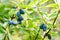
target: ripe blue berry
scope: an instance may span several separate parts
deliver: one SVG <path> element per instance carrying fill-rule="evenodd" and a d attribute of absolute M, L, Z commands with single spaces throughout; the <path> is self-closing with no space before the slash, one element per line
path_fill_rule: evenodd
<path fill-rule="evenodd" d="M 43 26 L 43 31 L 46 31 L 46 26 Z"/>
<path fill-rule="evenodd" d="M 44 24 L 41 24 L 40 27 L 40 29 L 43 29 Z"/>
<path fill-rule="evenodd" d="M 18 17 L 18 20 L 16 21 L 22 21 L 23 19 L 23 17 L 22 16 Z"/>
<path fill-rule="evenodd" d="M 23 17 L 21 15 L 20 18 L 19 16 L 17 20 L 20 25 L 21 23 L 21 22 L 23 19 Z"/>
<path fill-rule="evenodd" d="M 13 21 L 11 20 L 8 21 L 9 24 L 13 24 Z"/>
<path fill-rule="evenodd" d="M 21 9 L 16 13 L 17 17 L 20 17 L 20 14 L 24 14 L 24 11 Z"/>
<path fill-rule="evenodd" d="M 20 13 L 23 14 L 24 14 L 24 12 L 21 8 L 20 10 Z"/>
<path fill-rule="evenodd" d="M 14 25 L 18 24 L 18 22 L 13 22 Z"/>
<path fill-rule="evenodd" d="M 19 10 L 16 14 L 17 17 L 20 17 L 20 13 Z"/>
<path fill-rule="evenodd" d="M 51 40 L 51 35 L 49 34 L 47 35 L 49 40 Z"/>
<path fill-rule="evenodd" d="M 46 25 L 45 24 L 41 24 L 40 27 L 40 29 L 43 29 L 43 31 L 46 31 Z"/>

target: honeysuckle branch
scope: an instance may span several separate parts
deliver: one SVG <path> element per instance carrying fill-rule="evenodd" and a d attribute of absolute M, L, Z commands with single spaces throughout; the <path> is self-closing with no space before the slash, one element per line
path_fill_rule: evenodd
<path fill-rule="evenodd" d="M 34 40 L 37 40 L 40 30 L 40 28 L 39 28 L 38 32 Z M 47 24 L 47 23 L 43 17 L 42 15 L 43 20 L 42 18 L 42 20 Z M 36 13 L 39 13 L 39 6 L 37 6 L 38 8 L 37 7 L 38 12 Z M 39 15 L 40 17 L 40 14 Z"/>
<path fill-rule="evenodd" d="M 57 15 L 55 19 L 54 18 L 53 27 L 57 19 L 60 12 L 60 10 L 59 10 Z M 44 40 L 44 39 L 46 36 L 51 30 L 50 28 L 49 31 L 45 33 L 45 34 L 42 39 L 43 40 Z"/>
<path fill-rule="evenodd" d="M 42 20 L 47 24 L 48 24 L 44 18 L 43 15 L 39 14 L 40 13 L 40 9 L 38 5 L 37 8 L 38 12 L 37 12 L 40 17 L 41 15 Z"/>
<path fill-rule="evenodd" d="M 59 10 L 57 15 L 54 20 L 53 25 L 54 25 L 57 19 L 60 12 L 60 10 Z"/>
<path fill-rule="evenodd" d="M 53 27 L 58 17 L 60 10 L 59 10 L 57 15 L 54 20 L 53 25 Z M 49 28 L 48 32 L 45 33 L 42 39 L 43 40 L 44 40 L 44 39 L 49 32 L 52 30 L 50 29 Z M 34 40 L 36 40 L 39 34 L 39 31 L 41 30 L 39 30 Z M 36 13 L 39 13 L 39 7 L 37 8 L 38 12 Z M 46 24 L 48 23 L 46 22 L 45 22 Z M 44 19 L 44 21 L 45 21 L 45 20 Z"/>
<path fill-rule="evenodd" d="M 44 39 L 51 30 L 50 28 L 48 31 L 49 32 L 46 32 L 42 39 L 43 40 L 44 40 Z"/>

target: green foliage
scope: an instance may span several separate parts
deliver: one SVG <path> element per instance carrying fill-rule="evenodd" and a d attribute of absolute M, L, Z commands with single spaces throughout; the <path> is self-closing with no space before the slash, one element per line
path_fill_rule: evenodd
<path fill-rule="evenodd" d="M 60 26 L 59 23 L 58 25 L 56 21 L 54 25 L 53 24 L 53 23 L 55 19 L 55 18 L 57 15 L 60 8 L 59 4 L 53 3 L 51 3 L 52 0 L 51 1 L 47 0 L 26 0 L 28 1 L 24 0 L 19 1 L 21 0 L 19 0 L 15 1 L 17 0 L 12 1 L 14 0 L 6 0 L 6 2 L 1 2 L 0 0 L 0 33 L 4 34 L 4 36 L 3 40 L 14 40 L 15 37 L 17 39 L 15 40 L 20 40 L 21 37 L 21 40 L 32 40 L 36 39 L 34 40 L 38 39 L 36 40 L 42 40 L 42 36 L 44 36 L 44 32 L 43 31 L 39 29 L 39 25 L 42 24 L 46 24 L 47 29 L 46 29 L 45 33 L 46 32 L 50 29 L 52 30 L 48 33 L 51 34 L 52 37 L 57 36 L 58 33 L 59 37 L 60 37 L 59 33 L 60 33 L 59 31 L 53 31 L 56 29 L 53 27 L 57 26 L 56 27 L 59 25 Z M 20 15 L 24 18 L 23 19 L 21 24 L 13 25 L 9 25 L 8 22 L 11 18 L 11 17 L 14 13 L 15 18 L 11 21 L 17 21 L 18 17 L 16 15 L 17 11 L 19 11 L 19 9 L 23 9 L 24 10 L 24 14 L 22 14 Z M 13 6 L 17 8 L 15 9 L 11 8 L 14 7 Z M 38 34 L 37 38 L 35 39 L 35 38 L 37 34 Z M 48 40 L 46 37 L 45 40 Z M 59 22 L 58 19 L 57 21 Z M 59 15 L 58 17 L 60 17 Z M 51 9 L 50 10 L 50 8 L 51 8 Z M 56 24 L 57 24 L 57 25 L 56 26 Z M 39 31 L 40 32 L 38 32 L 38 31 Z M 60 27 L 59 27 L 59 28 L 60 28 Z"/>

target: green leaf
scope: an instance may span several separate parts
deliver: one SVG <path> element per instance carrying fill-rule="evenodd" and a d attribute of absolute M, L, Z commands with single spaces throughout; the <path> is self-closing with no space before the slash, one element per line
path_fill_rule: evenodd
<path fill-rule="evenodd" d="M 53 29 L 53 25 L 54 24 L 50 23 L 48 24 L 48 28 L 49 28 Z"/>
<path fill-rule="evenodd" d="M 5 5 L 1 5 L 0 8 L 0 14 L 4 11 Z"/>
<path fill-rule="evenodd" d="M 31 28 L 33 27 L 32 20 L 28 20 L 28 27 Z"/>
<path fill-rule="evenodd" d="M 20 3 L 20 7 L 25 9 L 26 7 L 27 9 L 27 5 L 21 4 Z"/>
<path fill-rule="evenodd" d="M 9 17 L 10 16 L 17 13 L 16 12 L 14 9 L 11 9 L 8 13 Z"/>
<path fill-rule="evenodd" d="M 6 29 L 0 25 L 0 33 L 5 33 L 4 29 Z"/>
<path fill-rule="evenodd" d="M 45 6 L 42 6 L 38 7 L 41 9 L 42 8 L 47 8 L 51 7 L 54 8 L 58 8 L 58 5 L 56 4 L 49 4 Z"/>
<path fill-rule="evenodd" d="M 43 0 L 39 1 L 40 2 L 36 5 L 41 5 L 47 2 L 49 0 Z"/>
<path fill-rule="evenodd" d="M 30 8 L 34 6 L 35 4 L 36 6 L 37 0 L 33 0 L 33 1 L 29 3 L 27 7 Z"/>
<path fill-rule="evenodd" d="M 53 4 L 49 4 L 44 7 L 55 7 L 53 8 L 58 7 L 58 5 L 54 3 Z"/>
<path fill-rule="evenodd" d="M 48 17 L 56 17 L 57 14 L 55 13 L 50 13 L 52 14 Z"/>

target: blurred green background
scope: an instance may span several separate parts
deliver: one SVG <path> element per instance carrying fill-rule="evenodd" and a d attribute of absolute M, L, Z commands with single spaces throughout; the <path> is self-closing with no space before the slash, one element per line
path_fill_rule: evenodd
<path fill-rule="evenodd" d="M 60 9 L 60 0 L 0 0 L 0 40 L 34 40 L 35 37 L 38 32 L 39 28 L 39 25 L 43 23 L 46 24 L 47 28 L 47 29 L 46 33 L 49 29 L 50 27 L 51 31 L 48 33 L 51 34 L 52 38 L 51 40 L 60 40 L 60 13 L 59 15 L 58 12 Z M 13 25 L 9 25 L 8 22 L 9 19 L 11 19 L 10 16 L 12 16 L 14 14 L 16 18 L 12 21 L 16 21 L 17 19 L 17 18 L 16 14 L 19 9 L 23 9 L 25 13 L 24 15 L 23 13 L 22 17 L 25 19 L 22 21 L 22 24 Z M 44 33 L 41 29 L 37 38 L 37 40 L 42 40 L 42 36 L 43 38 L 45 31 Z M 56 20 L 54 26 L 53 23 L 57 15 L 58 14 L 58 16 Z M 49 40 L 47 37 L 43 40 Z M 15 9 L 11 7 L 16 7 L 16 9 Z"/>

